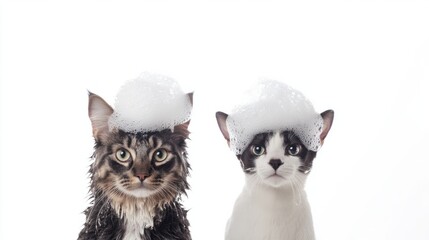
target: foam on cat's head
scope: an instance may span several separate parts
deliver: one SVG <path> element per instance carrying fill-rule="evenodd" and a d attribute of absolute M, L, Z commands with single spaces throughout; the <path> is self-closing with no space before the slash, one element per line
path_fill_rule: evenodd
<path fill-rule="evenodd" d="M 130 81 L 123 85 L 117 95 L 115 105 L 115 110 L 109 120 L 109 127 L 111 130 L 116 128 L 128 132 L 138 132 L 159 131 L 165 129 L 172 129 L 177 125 L 181 124 L 189 120 L 191 115 L 192 105 L 188 95 L 183 92 L 178 84 L 174 79 L 164 76 L 145 73 L 138 78 Z"/>
<path fill-rule="evenodd" d="M 323 120 L 320 114 L 316 113 L 310 101 L 300 92 L 281 82 L 270 80 L 264 80 L 259 82 L 242 97 L 242 102 L 235 107 L 229 115 L 227 119 L 227 126 L 230 138 L 230 147 L 237 155 L 242 153 L 256 134 L 263 132 L 282 130 L 290 130 L 296 133 L 308 150 L 317 151 L 321 146 L 320 135 L 323 125 Z"/>

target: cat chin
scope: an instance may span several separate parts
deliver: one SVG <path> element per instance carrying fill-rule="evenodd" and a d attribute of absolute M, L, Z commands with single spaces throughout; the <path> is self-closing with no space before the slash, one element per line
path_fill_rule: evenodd
<path fill-rule="evenodd" d="M 157 192 L 155 191 L 157 190 L 151 190 L 146 188 L 140 187 L 142 188 L 131 189 L 133 190 L 126 189 L 122 187 L 119 187 L 120 190 L 127 195 L 138 198 L 145 198 L 150 196 Z"/>
<path fill-rule="evenodd" d="M 136 189 L 128 191 L 128 194 L 135 197 L 140 198 L 145 198 L 150 196 L 154 194 L 157 191 L 147 189 L 145 188 L 140 188 Z"/>
<path fill-rule="evenodd" d="M 281 187 L 286 185 L 290 182 L 285 177 L 278 175 L 273 175 L 266 178 L 264 178 L 263 182 L 267 185 L 273 187 Z"/>

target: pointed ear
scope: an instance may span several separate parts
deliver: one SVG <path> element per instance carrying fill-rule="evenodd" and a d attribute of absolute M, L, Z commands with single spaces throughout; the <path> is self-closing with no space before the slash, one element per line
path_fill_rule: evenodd
<path fill-rule="evenodd" d="M 228 145 L 230 144 L 230 138 L 229 133 L 227 127 L 226 120 L 228 116 L 228 115 L 222 112 L 216 112 L 216 117 L 218 125 L 224 137 L 227 141 Z"/>
<path fill-rule="evenodd" d="M 92 124 L 93 133 L 93 137 L 98 141 L 105 141 L 107 138 L 109 130 L 108 123 L 109 117 L 113 114 L 113 110 L 102 98 L 95 94 L 89 92 L 88 114 Z"/>
<path fill-rule="evenodd" d="M 194 92 L 191 92 L 187 94 L 188 97 L 191 103 L 191 106 L 193 106 L 193 96 Z"/>
<path fill-rule="evenodd" d="M 320 138 L 323 145 L 324 140 L 328 134 L 329 131 L 332 125 L 334 117 L 334 111 L 332 110 L 328 110 L 321 113 L 321 117 L 323 118 L 323 127 L 322 131 L 320 135 Z"/>
<path fill-rule="evenodd" d="M 177 133 L 185 137 L 186 138 L 188 138 L 190 133 L 188 129 L 189 125 L 191 120 L 188 120 L 187 122 L 174 126 L 174 133 Z"/>
<path fill-rule="evenodd" d="M 191 120 L 188 120 L 187 122 L 174 126 L 173 132 L 178 133 L 186 138 L 188 138 L 190 133 L 188 129 L 189 125 Z M 190 101 L 192 107 L 193 105 L 193 92 L 189 92 L 191 93 L 186 94 Z"/>

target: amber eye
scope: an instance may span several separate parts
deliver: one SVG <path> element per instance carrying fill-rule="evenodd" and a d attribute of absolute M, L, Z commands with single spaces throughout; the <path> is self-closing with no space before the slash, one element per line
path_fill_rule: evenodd
<path fill-rule="evenodd" d="M 255 145 L 251 147 L 251 150 L 254 155 L 259 156 L 264 154 L 265 152 L 265 148 L 263 146 L 257 145 Z"/>
<path fill-rule="evenodd" d="M 301 151 L 302 147 L 301 149 L 301 145 L 297 144 L 291 144 L 293 145 L 289 145 L 287 148 L 287 153 L 290 155 L 294 156 L 298 155 Z"/>
<path fill-rule="evenodd" d="M 125 162 L 130 160 L 131 159 L 131 155 L 128 150 L 123 149 L 119 149 L 116 153 L 116 157 L 118 161 Z"/>
<path fill-rule="evenodd" d="M 166 150 L 161 148 L 161 149 L 156 150 L 154 153 L 153 159 L 156 161 L 161 162 L 167 159 L 168 153 Z"/>

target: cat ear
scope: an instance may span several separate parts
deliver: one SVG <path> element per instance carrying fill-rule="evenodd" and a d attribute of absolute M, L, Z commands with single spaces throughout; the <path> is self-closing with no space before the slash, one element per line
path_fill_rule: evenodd
<path fill-rule="evenodd" d="M 185 137 L 186 138 L 188 138 L 190 133 L 188 129 L 189 125 L 191 120 L 188 120 L 187 122 L 174 126 L 174 133 L 177 133 Z"/>
<path fill-rule="evenodd" d="M 191 92 L 187 94 L 188 97 L 190 101 L 192 107 L 193 105 L 193 96 L 194 92 Z"/>
<path fill-rule="evenodd" d="M 106 140 L 109 132 L 108 121 L 113 112 L 113 110 L 102 98 L 95 94 L 89 92 L 88 114 L 92 124 L 93 133 L 93 137 L 98 141 L 102 141 Z"/>
<path fill-rule="evenodd" d="M 190 133 L 188 130 L 189 125 L 191 120 L 188 120 L 187 122 L 174 126 L 174 130 L 173 131 L 180 134 L 186 138 L 188 138 Z M 192 107 L 193 105 L 193 92 L 189 92 L 191 93 L 186 94 L 190 101 Z"/>
<path fill-rule="evenodd" d="M 334 117 L 334 111 L 332 110 L 328 110 L 321 113 L 321 117 L 323 118 L 323 127 L 322 131 L 320 135 L 320 138 L 323 145 L 324 140 L 326 137 L 332 125 L 332 124 Z"/>
<path fill-rule="evenodd" d="M 226 118 L 227 120 L 228 115 L 222 112 L 216 112 L 216 117 L 218 125 L 224 137 L 227 141 L 228 145 L 230 144 L 230 138 L 226 123 Z"/>

